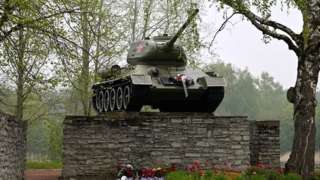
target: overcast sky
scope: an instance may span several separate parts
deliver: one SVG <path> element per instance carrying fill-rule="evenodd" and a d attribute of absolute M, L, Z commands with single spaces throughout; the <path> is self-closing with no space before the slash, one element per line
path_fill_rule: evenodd
<path fill-rule="evenodd" d="M 213 46 L 214 52 L 218 54 L 221 59 L 225 62 L 233 64 L 234 66 L 242 69 L 246 68 L 256 76 L 258 76 L 263 72 L 267 72 L 273 76 L 275 80 L 287 88 L 294 85 L 296 77 L 297 59 L 294 53 L 289 50 L 287 45 L 283 42 L 278 40 L 272 40 L 269 44 L 265 44 L 262 40 L 262 33 L 257 30 L 247 21 L 242 21 L 239 16 L 232 19 L 233 25 L 229 24 L 223 32 L 219 34 Z M 296 32 L 301 32 L 302 22 L 300 13 L 296 10 L 290 10 L 290 12 L 281 12 L 280 7 L 274 9 L 272 15 L 272 19 L 282 23 L 292 28 Z M 201 24 L 203 31 L 210 32 L 217 30 L 223 21 L 222 16 L 222 12 L 218 12 L 214 7 L 208 8 L 200 13 L 202 20 Z M 214 35 L 203 32 L 201 33 L 209 39 Z"/>

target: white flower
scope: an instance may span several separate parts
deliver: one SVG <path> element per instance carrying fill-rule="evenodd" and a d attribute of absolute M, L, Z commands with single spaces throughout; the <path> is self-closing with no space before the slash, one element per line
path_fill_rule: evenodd
<path fill-rule="evenodd" d="M 122 176 L 120 180 L 129 180 L 126 176 Z"/>

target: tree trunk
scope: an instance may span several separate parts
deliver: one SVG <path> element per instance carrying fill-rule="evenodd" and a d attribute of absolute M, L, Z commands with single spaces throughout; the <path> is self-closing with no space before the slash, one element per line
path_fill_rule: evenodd
<path fill-rule="evenodd" d="M 23 29 L 18 31 L 18 45 L 17 50 L 18 60 L 16 64 L 17 72 L 16 87 L 17 85 L 16 94 L 17 98 L 16 103 L 16 107 L 15 114 L 18 121 L 19 119 L 19 121 L 23 119 L 23 115 L 24 111 L 23 107 L 24 101 L 24 85 L 25 81 L 24 77 L 25 71 L 24 54 L 25 48 L 25 42 Z"/>
<path fill-rule="evenodd" d="M 132 29 L 132 33 L 131 42 L 134 42 L 136 38 L 136 29 L 138 17 L 138 1 L 136 0 L 134 0 L 134 5 L 133 14 Z"/>
<path fill-rule="evenodd" d="M 306 2 L 306 8 L 303 13 L 304 19 L 304 26 L 302 35 L 303 39 L 299 48 L 301 53 L 298 59 L 298 67 L 297 78 L 295 87 L 288 91 L 288 100 L 294 104 L 294 113 L 293 117 L 295 130 L 294 135 L 294 139 L 291 153 L 288 161 L 286 164 L 286 171 L 288 172 L 292 171 L 301 175 L 305 178 L 313 175 L 315 166 L 315 137 L 316 133 L 315 118 L 315 111 L 317 103 L 316 98 L 316 91 L 318 80 L 320 61 L 320 8 L 320 0 L 310 0 Z"/>
<path fill-rule="evenodd" d="M 294 104 L 294 112 L 293 116 L 295 133 L 294 131 L 294 138 L 292 150 L 290 157 L 286 165 L 286 172 L 296 172 L 304 177 L 308 177 L 314 173 L 314 166 L 315 162 L 314 158 L 315 152 L 315 138 L 316 132 L 315 119 L 316 97 L 316 89 L 318 80 L 319 68 L 319 59 L 316 58 L 310 54 L 305 57 L 299 57 L 297 78 L 295 87 L 288 91 L 288 100 Z"/>
<path fill-rule="evenodd" d="M 152 12 L 151 9 L 153 2 L 153 0 L 148 0 L 150 1 L 145 1 L 144 4 L 144 20 L 143 33 L 142 37 L 145 38 L 146 36 L 146 34 L 148 30 L 149 24 L 151 13 Z"/>
<path fill-rule="evenodd" d="M 89 30 L 88 13 L 86 12 L 88 8 L 88 3 L 85 1 L 80 3 L 82 7 L 81 10 L 81 20 L 82 40 L 82 70 L 80 78 L 80 94 L 81 102 L 83 107 L 83 111 L 84 115 L 90 115 L 91 108 L 90 107 L 90 96 L 89 87 L 90 81 L 89 62 L 90 42 L 89 34 Z"/>
<path fill-rule="evenodd" d="M 99 3 L 98 19 L 97 30 L 96 37 L 97 35 L 96 42 L 96 48 L 95 57 L 93 58 L 94 62 L 94 82 L 95 84 L 98 80 L 99 74 L 98 76 L 99 66 L 99 60 L 101 55 L 100 54 L 101 48 L 100 50 L 101 45 L 100 43 L 102 34 L 101 33 L 101 24 L 103 19 L 102 12 L 103 0 L 100 0 Z"/>

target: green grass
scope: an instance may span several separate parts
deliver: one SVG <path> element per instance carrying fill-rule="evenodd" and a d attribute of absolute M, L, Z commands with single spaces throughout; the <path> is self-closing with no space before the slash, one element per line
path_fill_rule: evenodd
<path fill-rule="evenodd" d="M 294 174 L 287 174 L 287 175 L 276 173 L 272 173 L 269 170 L 265 172 L 262 171 L 256 172 L 253 174 L 240 174 L 237 177 L 228 175 L 227 173 L 226 175 L 220 174 L 213 174 L 212 172 L 208 171 L 201 177 L 199 173 L 189 173 L 184 171 L 180 171 L 172 172 L 166 175 L 166 180 L 226 180 L 230 179 L 243 180 L 301 180 L 303 179 L 299 176 Z M 311 180 L 320 180 L 318 177 L 315 177 Z"/>
<path fill-rule="evenodd" d="M 39 162 L 31 161 L 27 161 L 26 165 L 27 169 L 61 169 L 62 167 L 62 163 L 60 162 L 49 162 L 51 161 L 45 162 Z"/>
<path fill-rule="evenodd" d="M 222 175 L 215 175 L 211 172 L 209 171 L 205 172 L 204 176 L 201 177 L 199 173 L 188 173 L 184 171 L 175 171 L 177 172 L 172 172 L 166 175 L 165 179 L 168 180 L 227 180 L 227 177 L 226 177 Z"/>

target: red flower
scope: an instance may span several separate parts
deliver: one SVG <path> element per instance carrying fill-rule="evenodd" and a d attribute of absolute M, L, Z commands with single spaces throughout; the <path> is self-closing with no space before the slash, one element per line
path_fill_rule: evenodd
<path fill-rule="evenodd" d="M 131 169 L 127 169 L 126 172 L 126 176 L 129 177 L 133 177 L 133 171 Z"/>
<path fill-rule="evenodd" d="M 165 171 L 169 172 L 173 172 L 176 171 L 176 166 L 173 162 L 173 165 L 172 163 L 170 168 L 166 168 L 168 169 Z"/>
<path fill-rule="evenodd" d="M 143 177 L 147 177 L 148 175 L 147 169 L 145 168 L 144 167 L 141 171 L 141 176 Z"/>
<path fill-rule="evenodd" d="M 186 171 L 190 173 L 195 171 L 195 169 L 193 165 L 189 164 L 188 166 L 187 164 Z"/>
<path fill-rule="evenodd" d="M 148 168 L 147 170 L 146 168 L 146 173 L 147 177 L 154 177 L 155 173 L 154 169 L 150 168 Z"/>
<path fill-rule="evenodd" d="M 194 168 L 197 170 L 201 169 L 200 162 L 199 160 L 195 160 L 193 163 Z"/>

